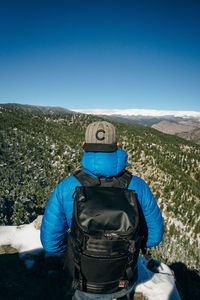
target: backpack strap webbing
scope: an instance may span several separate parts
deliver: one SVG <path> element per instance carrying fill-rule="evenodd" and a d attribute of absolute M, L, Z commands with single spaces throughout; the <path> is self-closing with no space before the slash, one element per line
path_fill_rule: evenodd
<path fill-rule="evenodd" d="M 129 171 L 125 170 L 116 176 L 110 177 L 106 177 L 102 176 L 94 177 L 88 174 L 87 174 L 81 170 L 77 170 L 73 175 L 83 186 L 100 186 L 100 185 L 104 186 L 108 185 L 122 188 L 128 188 L 129 185 L 132 178 L 132 174 Z"/>
<path fill-rule="evenodd" d="M 98 177 L 94 177 L 90 175 L 85 173 L 81 170 L 76 171 L 73 175 L 83 186 L 93 186 L 100 185 L 100 181 Z"/>
<path fill-rule="evenodd" d="M 125 170 L 117 176 L 113 178 L 115 178 L 119 180 L 120 182 L 120 187 L 124 188 L 128 188 L 129 185 L 132 178 L 132 176 L 131 172 L 130 172 L 126 170 Z"/>

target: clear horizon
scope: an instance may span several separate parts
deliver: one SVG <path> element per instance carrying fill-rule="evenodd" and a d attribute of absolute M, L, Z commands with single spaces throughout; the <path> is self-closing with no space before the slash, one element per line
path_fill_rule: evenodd
<path fill-rule="evenodd" d="M 80 0 L 55 2 L 49 1 L 24 1 L 16 2 L 11 0 L 12 4 L 5 2 L 1 4 L 0 19 L 0 103 L 6 103 L 10 102 L 33 105 L 58 106 L 77 109 L 81 108 L 124 109 L 130 108 L 141 109 L 188 111 L 200 111 L 200 2 L 193 0 L 186 2 L 176 0 L 172 2 L 162 2 L 157 0 L 152 3 L 148 1 L 140 2 L 131 0 L 105 1 Z"/>

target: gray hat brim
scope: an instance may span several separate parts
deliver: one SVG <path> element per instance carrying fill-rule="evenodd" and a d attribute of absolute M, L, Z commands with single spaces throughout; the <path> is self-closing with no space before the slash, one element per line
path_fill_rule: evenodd
<path fill-rule="evenodd" d="M 117 150 L 118 148 L 117 143 L 111 144 L 102 144 L 98 143 L 100 144 L 94 143 L 85 143 L 83 146 L 84 151 L 87 152 L 113 152 Z"/>

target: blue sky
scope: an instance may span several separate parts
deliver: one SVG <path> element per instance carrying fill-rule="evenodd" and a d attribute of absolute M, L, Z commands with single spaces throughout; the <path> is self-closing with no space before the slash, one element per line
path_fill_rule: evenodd
<path fill-rule="evenodd" d="M 191 110 L 200 111 L 200 1 L 133 1 L 126 0 L 56 1 L 11 1 L 0 2 L 0 103 L 14 102 L 27 104 L 60 106 L 68 108 L 120 108 L 178 110 Z"/>

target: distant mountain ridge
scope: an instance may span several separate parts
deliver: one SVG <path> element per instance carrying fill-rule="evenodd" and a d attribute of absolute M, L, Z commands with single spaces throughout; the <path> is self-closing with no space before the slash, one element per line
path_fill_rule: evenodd
<path fill-rule="evenodd" d="M 126 109 L 122 110 L 118 109 L 78 109 L 70 110 L 65 108 L 53 106 L 46 106 L 28 105 L 13 103 L 8 103 L 6 104 L 0 104 L 0 107 L 14 110 L 22 112 L 34 113 L 41 114 L 60 115 L 68 113 L 75 114 L 88 114 L 97 115 L 106 119 L 111 120 L 118 122 L 130 124 L 137 124 L 154 128 L 155 129 L 168 134 L 172 134 L 194 142 L 200 145 L 200 112 L 190 111 L 169 111 L 137 109 Z"/>
<path fill-rule="evenodd" d="M 69 110 L 69 109 L 64 108 L 55 106 L 41 106 L 24 104 L 12 103 L 8 103 L 4 104 L 0 104 L 1 107 L 4 108 L 10 109 L 22 112 L 34 113 L 43 114 L 59 114 L 74 113 L 74 112 Z"/>
<path fill-rule="evenodd" d="M 152 125 L 152 128 L 156 129 L 162 132 L 179 136 L 185 139 L 193 141 L 199 144 L 200 144 L 200 122 L 184 121 L 172 121 L 164 120 Z"/>
<path fill-rule="evenodd" d="M 177 111 L 163 110 L 143 109 L 74 109 L 74 111 L 79 112 L 86 113 L 84 114 L 89 114 L 109 116 L 119 116 L 127 118 L 141 117 L 145 118 L 154 117 L 158 118 L 162 117 L 167 118 L 179 118 L 190 119 L 190 118 L 199 120 L 200 122 L 200 112 L 194 111 Z"/>
<path fill-rule="evenodd" d="M 148 126 L 165 133 L 176 135 L 199 144 L 200 142 L 200 112 L 190 111 L 170 111 L 152 110 L 136 109 L 132 109 L 118 110 L 120 109 L 110 110 L 97 109 L 91 110 L 81 109 L 76 111 L 78 112 L 97 115 L 112 120 L 124 123 L 144 125 L 142 126 Z"/>

